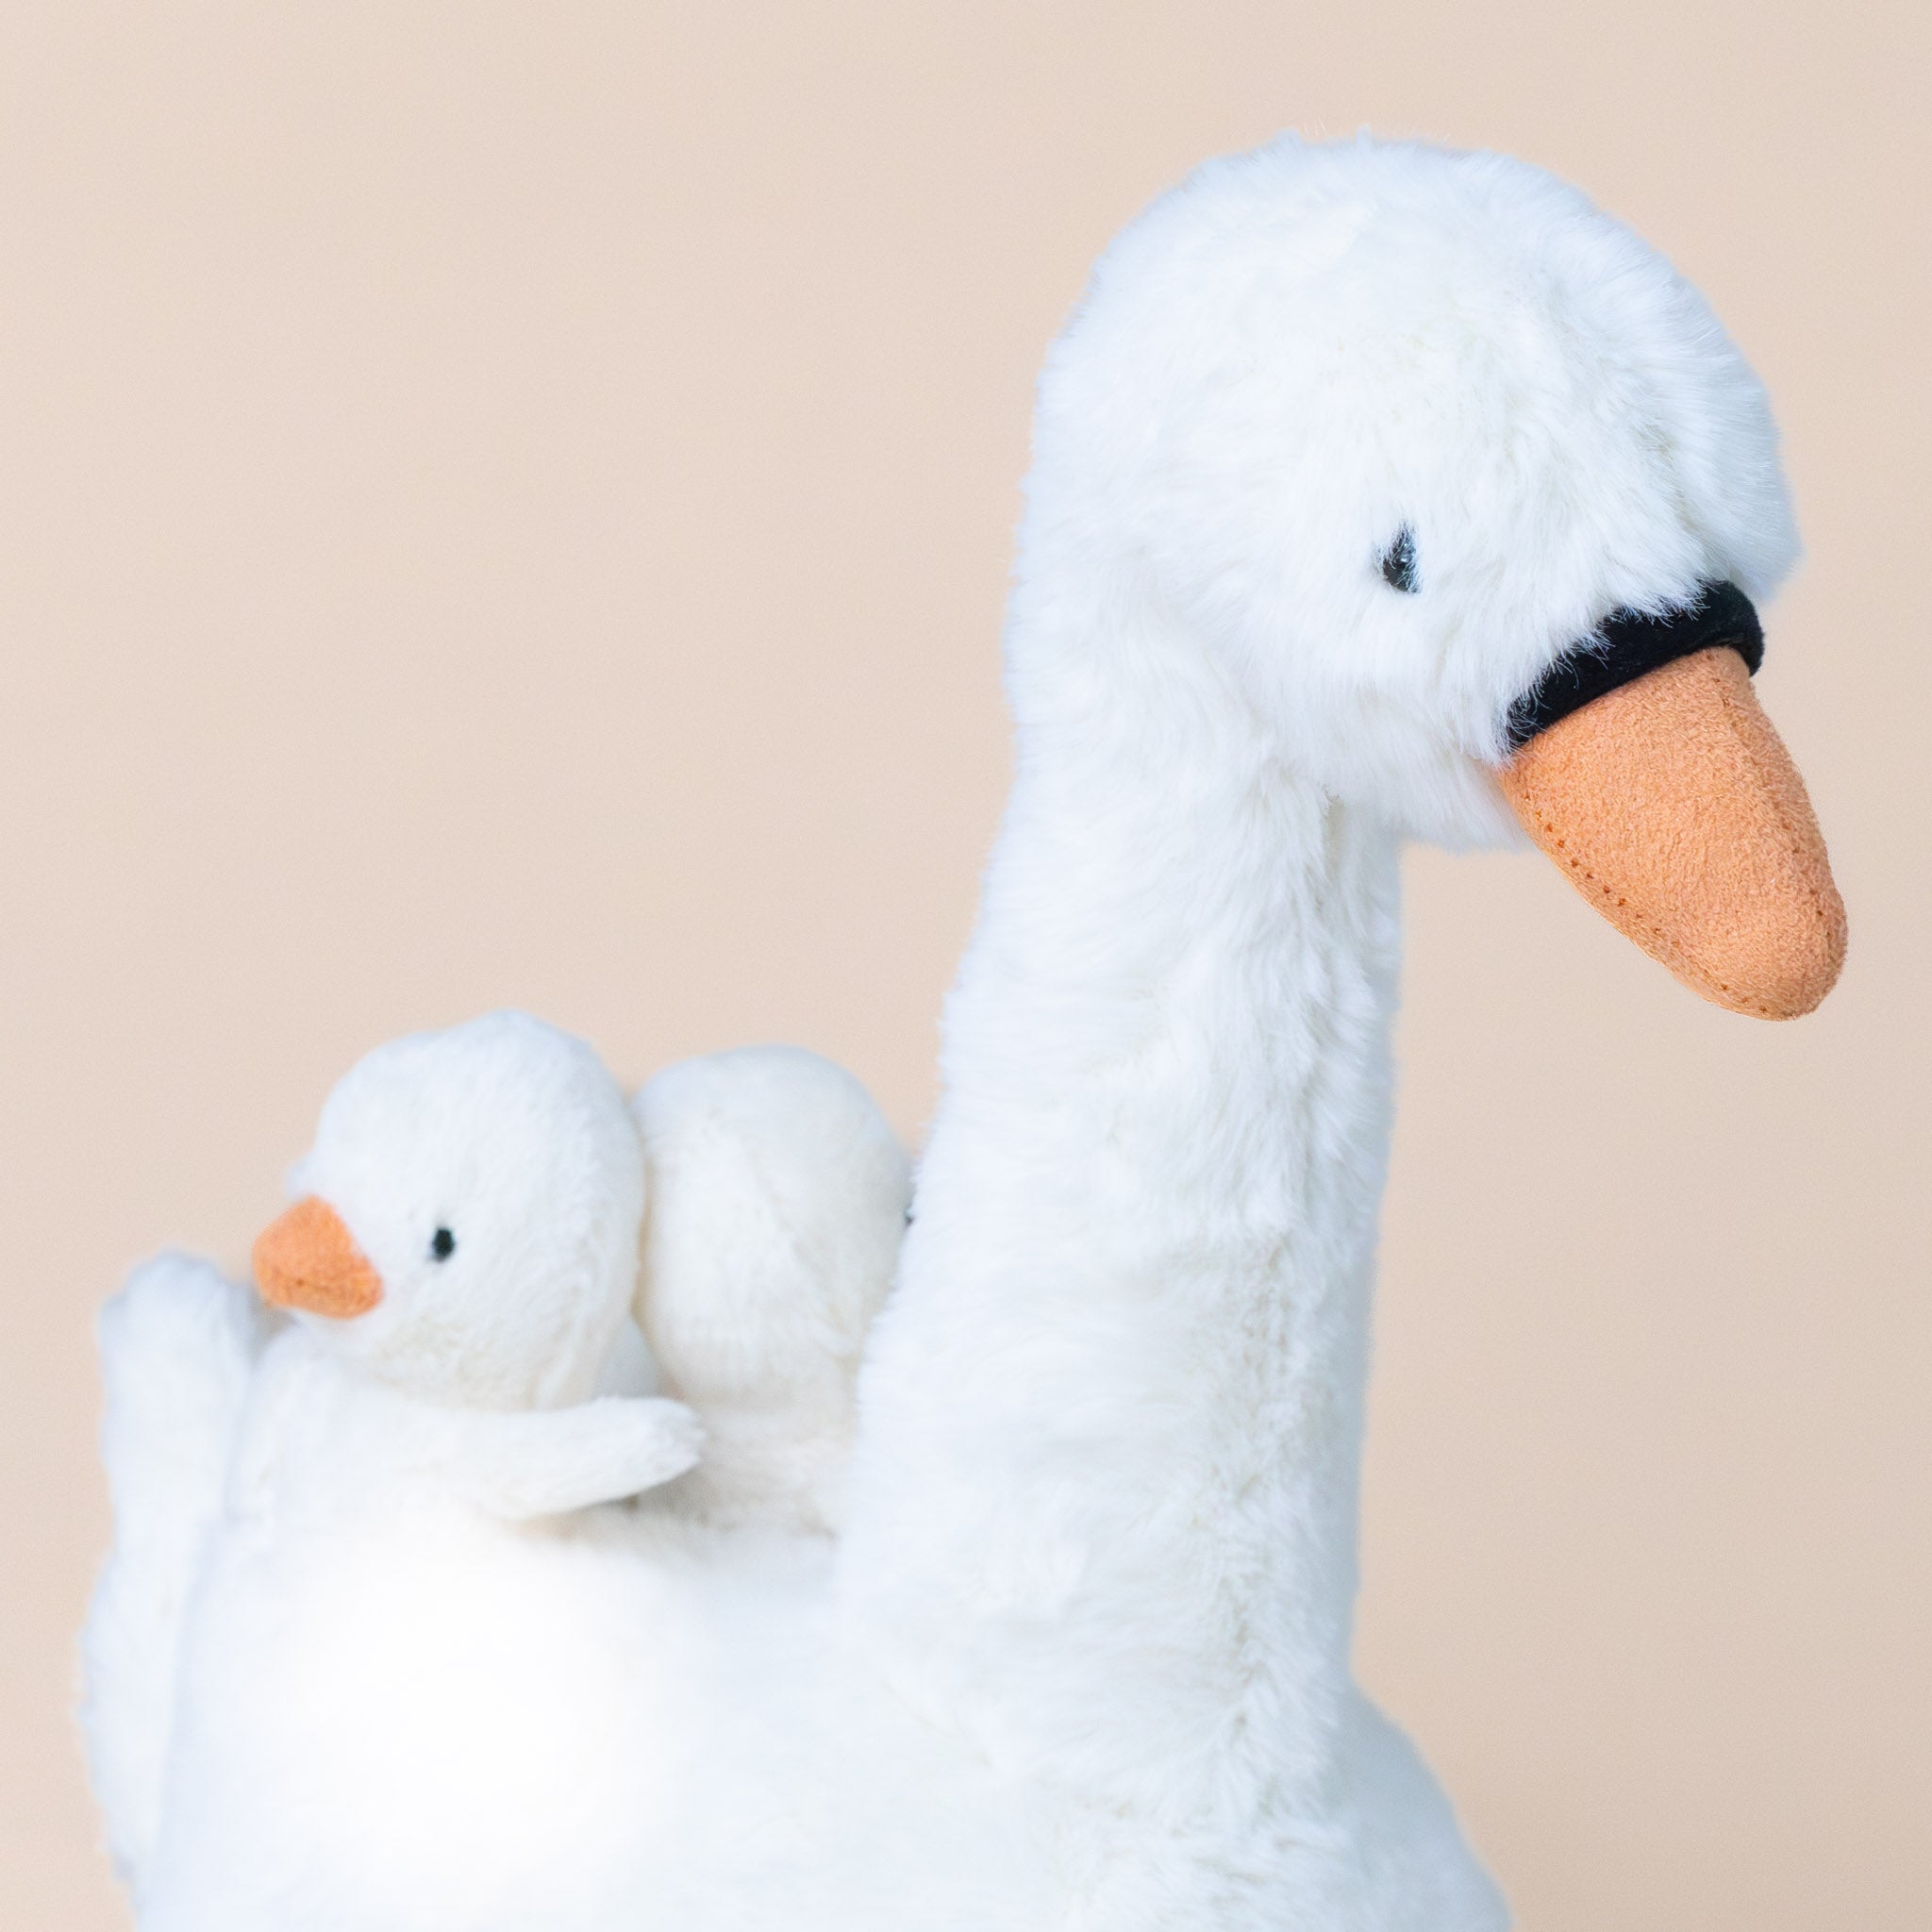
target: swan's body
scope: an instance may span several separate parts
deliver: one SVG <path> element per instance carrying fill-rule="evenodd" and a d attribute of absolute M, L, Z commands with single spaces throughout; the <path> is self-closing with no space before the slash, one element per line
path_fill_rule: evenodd
<path fill-rule="evenodd" d="M 664 1689 L 643 1670 L 615 1668 L 635 1648 L 659 1669 L 679 1648 L 675 1610 L 645 1603 L 631 1575 L 620 1619 L 608 1600 L 595 1555 L 577 1550 L 569 1514 L 633 1493 L 687 1468 L 697 1447 L 647 1401 L 605 1401 L 547 1411 L 462 1413 L 370 1384 L 291 1328 L 272 1344 L 256 1372 L 230 1469 L 226 1509 L 203 1568 L 183 1648 L 165 1829 L 141 1887 L 143 1927 L 221 1932 L 232 1927 L 467 1925 L 481 1909 L 532 1913 L 529 1846 L 541 1843 L 545 1885 L 573 1871 L 594 1880 L 598 1847 L 622 1841 L 623 1810 L 585 1797 L 636 1787 L 619 1744 L 627 1732 L 662 1727 Z"/>
<path fill-rule="evenodd" d="M 1046 369 L 1007 648 L 1019 775 L 944 1031 L 944 1084 L 895 1288 L 867 1350 L 841 1541 L 665 1515 L 594 1541 L 599 1600 L 623 1626 L 672 1632 L 669 1673 L 641 1644 L 613 1706 L 621 1735 L 585 1790 L 591 1825 L 540 1919 L 553 1932 L 1491 1932 L 1506 1916 L 1426 1770 L 1353 1685 L 1349 1661 L 1371 1273 L 1388 1138 L 1400 841 L 1493 839 L 1508 823 L 1495 782 L 1524 698 L 1616 613 L 1658 613 L 1672 637 L 1717 584 L 1743 599 L 1774 590 L 1795 548 L 1763 393 L 1702 302 L 1660 259 L 1574 192 L 1519 163 L 1410 147 L 1284 143 L 1205 169 L 1121 237 Z M 531 1895 L 498 1878 L 358 1905 L 358 1926 L 509 1932 L 532 1923 Z M 1811 873 L 1752 873 L 1810 951 L 1788 998 L 1771 954 L 1753 1010 L 1799 1011 L 1836 970 L 1831 922 Z M 285 1890 L 267 1907 L 193 1924 L 193 1932 L 316 1932 L 346 1923 Z M 1716 985 L 1661 902 L 1611 912 Z M 1621 714 L 1607 697 L 1573 721 L 1570 754 Z M 1695 858 L 1723 824 L 1651 828 Z M 541 1722 L 578 1723 L 568 1686 L 541 1704 Z M 1805 825 L 1784 809 L 1780 853 L 1804 855 Z M 1641 787 L 1617 801 L 1625 830 L 1645 828 Z M 1737 670 L 1710 716 L 1753 703 Z"/>

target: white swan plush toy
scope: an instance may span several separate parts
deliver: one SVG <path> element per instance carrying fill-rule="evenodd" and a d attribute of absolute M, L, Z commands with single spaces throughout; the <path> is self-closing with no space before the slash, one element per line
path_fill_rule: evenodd
<path fill-rule="evenodd" d="M 1387 1152 L 1402 841 L 1532 838 L 1609 921 L 1720 1007 L 1781 1019 L 1817 1005 L 1843 957 L 1844 920 L 1804 788 L 1755 697 L 1758 617 L 1797 549 L 1765 394 L 1706 304 L 1663 260 L 1576 192 L 1522 163 L 1411 144 L 1282 142 L 1203 168 L 1113 244 L 1045 370 L 1007 643 L 1017 780 L 944 1027 L 944 1082 L 894 1283 L 864 1348 L 849 1480 L 786 1484 L 753 1433 L 750 1523 L 715 1496 L 614 1511 L 629 1540 L 591 1538 L 594 1575 L 478 1588 L 399 1653 L 397 1580 L 438 1602 L 471 1554 L 426 1510 L 373 1563 L 356 1541 L 309 1538 L 298 1572 L 250 1452 L 188 1618 L 208 1633 L 182 1668 L 168 1782 L 227 1728 L 255 1738 L 187 1835 L 202 1911 L 169 1904 L 164 1932 L 1495 1932 L 1507 1916 L 1426 1769 L 1352 1681 L 1357 1498 L 1375 1224 Z M 315 1469 L 303 1495 L 332 1496 L 334 1423 L 379 1398 L 371 1354 L 298 1334 L 291 1366 L 372 1385 L 277 1420 L 278 1378 L 254 1372 L 243 1434 Z M 375 1272 L 433 1285 L 441 1202 L 364 1209 L 356 1169 L 340 1204 Z M 670 1360 L 682 1336 L 723 1338 L 756 1374 L 774 1304 L 717 1296 L 718 1325 L 652 1318 L 670 1385 L 698 1399 L 727 1387 Z M 678 1425 L 639 1411 L 600 1479 L 549 1484 L 553 1507 L 668 1473 Z M 441 1686 L 464 1753 L 396 1774 L 397 1704 Z M 557 1634 L 555 1669 L 492 1704 L 488 1672 L 445 1661 L 514 1655 L 539 1624 Z M 195 1311 L 218 1407 L 248 1349 L 243 1320 Z M 373 1794 L 341 1774 L 305 1785 L 305 1753 L 328 1729 L 360 1739 Z M 559 1307 L 541 1385 L 485 1377 L 509 1402 L 584 1383 Z M 548 1888 L 521 1879 L 504 1846 L 521 1813 L 543 1842 Z M 841 1376 L 862 1308 L 805 1331 Z M 399 1835 L 428 1815 L 448 1875 L 439 1890 Z M 425 1367 L 471 1358 L 439 1297 Z M 541 1431 L 574 1418 L 528 1411 L 481 1419 Z M 492 1495 L 511 1474 L 486 1444 L 475 1458 Z M 228 1638 L 214 1607 L 248 1602 L 253 1624 Z M 231 1689 L 239 1656 L 290 1660 Z M 222 1861 L 270 1872 L 241 1897 Z"/>
<path fill-rule="evenodd" d="M 1738 1012 L 1792 1018 L 1824 997 L 1843 958 L 1844 920 L 1804 788 L 1753 693 L 1761 602 L 1797 552 L 1766 394 L 1704 300 L 1668 263 L 1573 189 L 1509 158 L 1367 141 L 1316 146 L 1291 140 L 1203 167 L 1111 245 L 1043 373 L 1006 644 L 1017 778 L 944 1025 L 945 1092 L 921 1160 L 917 1215 L 867 1358 L 839 1584 L 870 1669 L 1008 1780 L 1041 1821 L 1052 1904 L 1031 1923 L 1110 1932 L 1466 1932 L 1505 1919 L 1427 1772 L 1351 1680 L 1358 1485 L 1376 1216 L 1388 1149 L 1402 841 L 1495 842 L 1522 825 L 1596 908 L 1702 994 Z"/>

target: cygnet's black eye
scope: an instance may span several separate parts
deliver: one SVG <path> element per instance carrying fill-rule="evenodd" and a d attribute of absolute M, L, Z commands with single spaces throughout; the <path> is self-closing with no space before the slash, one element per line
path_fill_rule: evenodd
<path fill-rule="evenodd" d="M 1380 574 L 1391 587 L 1400 592 L 1413 594 L 1419 591 L 1414 534 L 1411 525 L 1404 525 L 1378 558 Z"/>
<path fill-rule="evenodd" d="M 453 1233 L 448 1227 L 437 1227 L 430 1245 L 431 1257 L 440 1262 L 447 1259 L 455 1252 L 456 1241 Z"/>

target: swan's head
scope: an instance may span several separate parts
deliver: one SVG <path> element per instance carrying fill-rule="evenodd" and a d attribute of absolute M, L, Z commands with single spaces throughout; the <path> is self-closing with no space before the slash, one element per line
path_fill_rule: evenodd
<path fill-rule="evenodd" d="M 258 1289 L 358 1368 L 428 1400 L 491 1407 L 548 1406 L 583 1398 L 611 1346 L 636 1281 L 643 1188 L 641 1150 L 619 1086 L 584 1044 L 521 1013 L 498 1013 L 448 1030 L 402 1038 L 369 1054 L 329 1093 L 312 1147 L 291 1176 L 297 1203 L 259 1238 L 253 1256 Z"/>
<path fill-rule="evenodd" d="M 1011 672 L 1018 705 L 1065 712 L 1089 703 L 1099 651 L 1135 654 L 1175 706 L 1218 692 L 1252 722 L 1269 756 L 1412 835 L 1463 843 L 1495 836 L 1514 813 L 1612 919 L 1708 996 L 1748 1011 L 1804 1011 L 1829 987 L 1842 948 L 1842 917 L 1802 790 L 1727 644 L 1757 646 L 1752 603 L 1776 589 L 1798 549 L 1765 393 L 1701 297 L 1655 252 L 1561 182 L 1508 158 L 1363 141 L 1329 146 L 1290 141 L 1208 165 L 1146 212 L 1108 251 L 1041 381 Z M 1626 689 L 1583 706 L 1571 666 Z M 1630 675 L 1647 658 L 1673 660 L 1661 682 Z M 1095 625 L 1056 621 L 1071 608 L 1108 613 Z M 1055 651 L 1051 639 L 1083 635 L 1091 646 Z"/>

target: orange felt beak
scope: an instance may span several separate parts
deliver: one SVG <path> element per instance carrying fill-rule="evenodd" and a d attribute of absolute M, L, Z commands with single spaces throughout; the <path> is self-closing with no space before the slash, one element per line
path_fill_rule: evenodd
<path fill-rule="evenodd" d="M 294 1205 L 263 1231 L 254 1245 L 251 1263 L 259 1293 L 269 1305 L 345 1320 L 371 1310 L 383 1299 L 381 1277 L 358 1249 L 339 1214 L 319 1197 L 308 1196 Z"/>
<path fill-rule="evenodd" d="M 1706 999 L 1737 1012 L 1777 1020 L 1811 1011 L 1833 987 L 1844 958 L 1847 920 L 1801 776 L 1756 697 L 1746 662 L 1737 650 L 1719 644 L 1670 662 L 1598 697 L 1528 740 L 1499 773 L 1502 790 L 1528 834 L 1609 922 Z"/>

